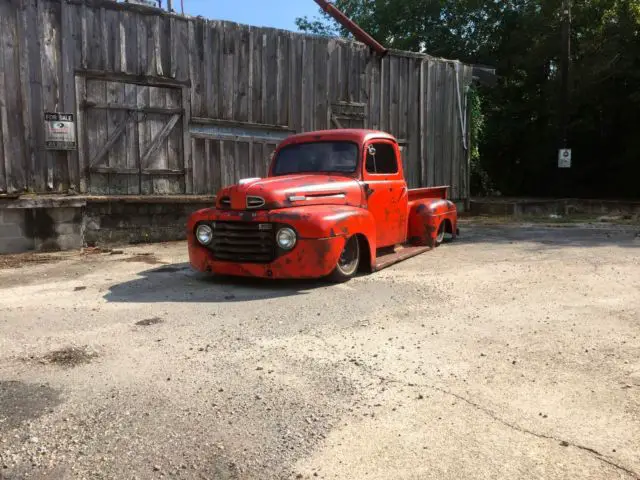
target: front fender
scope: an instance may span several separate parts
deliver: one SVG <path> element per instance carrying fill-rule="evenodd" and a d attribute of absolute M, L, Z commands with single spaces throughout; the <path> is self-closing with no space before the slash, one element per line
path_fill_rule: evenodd
<path fill-rule="evenodd" d="M 271 211 L 268 216 L 272 222 L 285 223 L 294 226 L 302 238 L 327 238 L 339 236 L 350 236 L 357 233 L 369 234 L 371 230 L 375 233 L 375 224 L 371 215 L 367 210 L 348 206 L 340 206 L 323 205 L 319 206 L 299 207 Z"/>
<path fill-rule="evenodd" d="M 365 209 L 341 205 L 316 205 L 318 206 L 295 207 L 283 209 L 271 210 L 241 211 L 205 209 L 193 213 L 189 219 L 187 226 L 188 234 L 193 237 L 193 230 L 197 222 L 204 220 L 219 220 L 257 222 L 271 222 L 289 225 L 295 229 L 300 239 L 327 239 L 337 237 L 350 237 L 354 235 L 359 235 L 366 241 L 369 248 L 369 260 L 371 266 L 375 264 L 375 245 L 376 231 L 375 222 L 370 212 Z"/>
<path fill-rule="evenodd" d="M 348 237 L 358 235 L 365 240 L 368 247 L 369 262 L 372 267 L 375 263 L 375 256 L 376 248 L 373 242 L 376 237 L 376 230 L 375 221 L 369 210 L 348 206 L 319 205 L 306 207 L 292 208 L 272 211 L 269 216 L 271 221 L 289 224 L 296 229 L 301 238 L 317 238 Z"/>

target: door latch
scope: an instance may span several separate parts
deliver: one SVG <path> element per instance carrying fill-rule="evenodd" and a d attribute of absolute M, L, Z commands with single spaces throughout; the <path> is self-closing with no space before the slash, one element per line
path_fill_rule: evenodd
<path fill-rule="evenodd" d="M 374 192 L 373 188 L 372 190 L 369 184 L 366 183 L 362 186 L 364 186 L 365 196 L 366 194 L 367 200 Z"/>

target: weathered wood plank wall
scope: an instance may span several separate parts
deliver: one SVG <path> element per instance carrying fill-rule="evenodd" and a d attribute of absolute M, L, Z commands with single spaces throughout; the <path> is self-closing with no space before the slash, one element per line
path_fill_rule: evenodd
<path fill-rule="evenodd" d="M 472 82 L 470 66 L 425 55 L 394 51 L 381 60 L 360 43 L 169 14 L 157 9 L 103 0 L 0 0 L 0 192 L 64 192 L 116 194 L 209 193 L 242 177 L 265 175 L 270 154 L 281 139 L 294 132 L 341 127 L 364 127 L 388 131 L 400 139 L 407 176 L 410 186 L 451 184 L 453 198 L 464 199 L 469 197 L 465 88 Z M 69 152 L 44 150 L 44 110 L 77 114 L 78 150 Z"/>

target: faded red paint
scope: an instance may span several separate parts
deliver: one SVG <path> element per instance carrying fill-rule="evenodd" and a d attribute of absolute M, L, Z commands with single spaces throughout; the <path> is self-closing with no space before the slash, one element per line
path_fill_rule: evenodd
<path fill-rule="evenodd" d="M 398 171 L 394 174 L 374 174 L 367 172 L 366 168 L 362 168 L 362 178 L 370 192 L 366 206 L 376 222 L 376 248 L 381 248 L 404 243 L 407 237 L 408 191 L 402 168 L 402 161 L 397 142 L 392 138 L 381 138 L 374 136 L 366 136 L 362 139 L 364 143 L 363 154 L 363 164 L 368 146 L 375 142 L 376 144 L 385 143 L 392 145 L 398 164 Z"/>
<path fill-rule="evenodd" d="M 363 206 L 362 191 L 358 182 L 354 179 L 342 176 L 335 176 L 323 174 L 298 174 L 250 180 L 243 184 L 226 187 L 220 190 L 217 197 L 217 208 L 224 208 L 221 202 L 226 198 L 231 199 L 231 210 L 246 210 L 246 196 L 259 196 L 265 199 L 266 207 L 272 209 L 286 208 L 297 206 L 296 202 L 288 201 L 289 197 L 304 195 L 308 197 L 302 205 L 342 205 Z"/>
<path fill-rule="evenodd" d="M 377 251 L 403 244 L 434 247 L 441 222 L 449 221 L 448 230 L 455 236 L 457 229 L 457 215 L 455 205 L 447 199 L 447 187 L 408 189 L 404 177 L 399 149 L 395 138 L 383 132 L 355 129 L 345 129 L 306 133 L 289 137 L 278 146 L 275 155 L 285 146 L 302 143 L 324 141 L 350 141 L 359 145 L 359 166 L 353 174 L 336 174 L 316 173 L 273 176 L 273 162 L 268 178 L 254 179 L 221 189 L 218 193 L 216 207 L 197 211 L 189 218 L 187 229 L 190 263 L 196 270 L 220 274 L 272 278 L 319 278 L 330 274 L 336 265 L 347 239 L 358 234 L 370 252 L 368 258 L 360 260 L 373 270 L 392 263 L 386 254 L 383 262 L 377 264 Z M 241 222 L 245 224 L 271 224 L 278 228 L 286 225 L 296 231 L 298 238 L 296 246 L 288 252 L 277 249 L 274 257 L 268 263 L 252 263 L 244 261 L 222 260 L 216 258 L 215 251 L 198 243 L 195 237 L 195 229 L 199 222 Z M 365 170 L 366 147 L 373 141 L 392 144 L 398 160 L 398 172 L 393 174 L 372 175 Z M 265 205 L 253 209 L 247 207 L 248 197 L 262 197 Z M 401 259 L 407 258 L 407 252 L 421 253 L 424 249 L 404 249 Z"/>
<path fill-rule="evenodd" d="M 433 247 L 436 243 L 436 239 L 439 228 L 442 223 L 448 221 L 447 232 L 452 234 L 454 238 L 457 236 L 457 214 L 456 207 L 454 203 L 444 199 L 432 199 L 427 198 L 413 200 L 409 202 L 409 224 L 408 239 L 413 245 L 420 246 L 424 245 Z"/>

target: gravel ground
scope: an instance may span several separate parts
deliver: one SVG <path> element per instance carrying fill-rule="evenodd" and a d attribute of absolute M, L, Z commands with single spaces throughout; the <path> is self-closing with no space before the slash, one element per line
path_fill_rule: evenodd
<path fill-rule="evenodd" d="M 0 478 L 78 479 L 187 478 L 218 479 L 321 478 L 332 479 L 640 479 L 640 235 L 632 228 L 506 226 L 468 226 L 459 240 L 383 271 L 339 286 L 307 281 L 278 283 L 205 277 L 189 270 L 184 243 L 130 247 L 120 251 L 49 255 L 46 263 L 5 261 L 0 273 Z"/>

